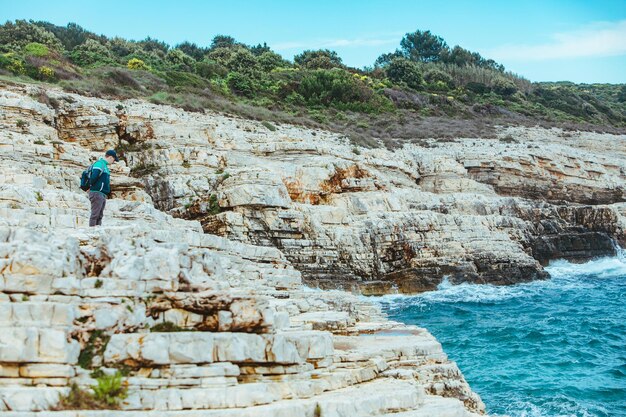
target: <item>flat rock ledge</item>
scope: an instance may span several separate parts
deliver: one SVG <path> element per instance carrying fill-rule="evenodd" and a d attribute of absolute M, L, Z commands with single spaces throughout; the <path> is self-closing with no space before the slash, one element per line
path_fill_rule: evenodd
<path fill-rule="evenodd" d="M 176 218 L 154 207 L 152 196 L 145 191 L 145 183 L 129 175 L 130 169 L 122 164 L 115 168 L 116 196 L 107 201 L 104 227 L 86 228 L 89 202 L 77 186 L 77 177 L 90 158 L 119 143 L 115 106 L 104 113 L 92 99 L 77 97 L 65 101 L 63 115 L 31 98 L 33 87 L 12 87 L 0 89 L 0 415 L 9 417 L 218 416 L 308 416 L 312 417 L 367 416 L 459 417 L 484 415 L 484 404 L 470 388 L 455 363 L 449 361 L 436 339 L 427 330 L 386 320 L 377 306 L 359 296 L 344 292 L 314 290 L 302 285 L 302 275 L 285 255 L 273 246 L 259 246 L 206 233 L 199 221 Z M 128 394 L 117 410 L 52 411 L 74 383 L 86 391 L 95 383 L 94 370 L 101 375 L 123 371 Z M 128 122 L 126 129 L 141 138 L 155 134 L 143 125 Z M 286 204 L 291 196 L 279 193 L 266 195 L 275 205 Z M 234 192 L 223 197 L 233 205 L 248 195 Z M 347 182 L 350 187 L 370 187 L 357 181 Z"/>

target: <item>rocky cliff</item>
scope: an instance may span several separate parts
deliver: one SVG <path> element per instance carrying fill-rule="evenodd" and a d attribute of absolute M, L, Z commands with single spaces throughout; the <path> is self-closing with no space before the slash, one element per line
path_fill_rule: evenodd
<path fill-rule="evenodd" d="M 70 143 L 97 151 L 120 144 L 134 179 L 118 180 L 116 196 L 126 198 L 143 188 L 158 209 L 180 218 L 199 221 L 206 232 L 253 245 L 278 248 L 309 284 L 326 288 L 357 288 L 364 293 L 415 292 L 433 289 L 447 275 L 453 283 L 465 281 L 504 284 L 547 277 L 541 265 L 556 257 L 577 260 L 613 253 L 614 239 L 625 244 L 626 158 L 626 136 L 513 127 L 500 130 L 499 139 L 461 138 L 446 141 L 424 140 L 395 150 L 358 148 L 336 134 L 287 126 L 277 126 L 215 114 L 205 115 L 136 101 L 118 102 L 58 95 L 56 110 L 46 109 L 58 143 L 41 147 L 58 153 L 71 152 Z M 87 154 L 81 151 L 79 167 L 87 163 Z"/>
<path fill-rule="evenodd" d="M 0 96 L 0 412 L 19 417 L 58 406 L 60 396 L 69 395 L 71 383 L 83 390 L 96 383 L 97 376 L 121 371 L 129 394 L 121 403 L 122 412 L 48 411 L 46 415 L 70 416 L 135 415 L 183 416 L 469 416 L 485 412 L 481 400 L 470 389 L 456 365 L 447 359 L 438 342 L 424 329 L 387 321 L 376 306 L 351 293 L 312 287 L 353 289 L 365 294 L 433 290 L 445 275 L 451 280 L 507 284 L 546 277 L 541 264 L 555 258 L 582 259 L 612 253 L 614 240 L 626 242 L 626 137 L 553 130 L 510 128 L 501 130 L 500 139 L 460 138 L 453 141 L 424 141 L 395 150 L 358 148 L 335 134 L 285 125 L 277 126 L 216 114 L 199 114 L 133 100 L 122 102 L 83 97 L 35 86 L 3 85 Z M 113 167 L 113 198 L 107 201 L 103 228 L 87 228 L 88 199 L 78 187 L 79 172 L 106 148 L 120 149 L 125 161 Z"/>

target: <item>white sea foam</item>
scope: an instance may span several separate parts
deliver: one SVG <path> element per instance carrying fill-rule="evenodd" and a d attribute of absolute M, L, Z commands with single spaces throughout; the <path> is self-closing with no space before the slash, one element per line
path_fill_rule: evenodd
<path fill-rule="evenodd" d="M 587 277 L 602 278 L 612 278 L 626 276 L 626 262 L 622 253 L 615 257 L 601 258 L 578 264 L 562 260 L 552 262 L 546 269 L 551 275 L 551 279 L 518 284 L 510 286 L 498 286 L 487 284 L 478 284 L 464 283 L 456 285 L 452 284 L 446 279 L 438 286 L 437 290 L 409 296 L 397 294 L 383 296 L 376 298 L 380 303 L 395 307 L 404 307 L 411 305 L 418 307 L 431 303 L 494 303 L 503 302 L 515 298 L 520 298 L 536 296 L 547 290 L 556 288 L 560 291 L 583 290 L 592 285 L 583 278 Z"/>
<path fill-rule="evenodd" d="M 618 253 L 618 256 L 595 259 L 585 263 L 577 264 L 561 260 L 552 262 L 549 266 L 545 268 L 553 278 L 593 276 L 599 278 L 612 278 L 620 276 L 626 276 L 626 260 L 623 256 L 623 253 Z"/>

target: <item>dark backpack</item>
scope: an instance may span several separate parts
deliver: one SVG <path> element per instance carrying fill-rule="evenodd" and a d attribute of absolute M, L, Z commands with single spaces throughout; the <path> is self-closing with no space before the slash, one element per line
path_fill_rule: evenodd
<path fill-rule="evenodd" d="M 91 164 L 88 168 L 83 171 L 80 180 L 80 187 L 83 191 L 87 191 L 89 190 L 91 185 L 90 182 L 91 173 L 92 173 L 93 164 Z"/>

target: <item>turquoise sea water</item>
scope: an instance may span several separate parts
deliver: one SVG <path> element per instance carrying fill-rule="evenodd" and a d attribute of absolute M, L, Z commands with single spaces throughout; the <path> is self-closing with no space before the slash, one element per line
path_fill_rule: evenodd
<path fill-rule="evenodd" d="M 473 389 L 481 395 L 489 413 L 517 417 L 597 416 L 626 417 L 626 260 L 622 256 L 595 260 L 584 264 L 573 264 L 563 261 L 554 262 L 547 268 L 552 279 L 506 287 L 466 284 L 454 286 L 444 281 L 438 290 L 415 296 L 386 296 L 379 299 L 391 319 L 425 327 L 439 339 L 450 358 L 456 361 Z"/>

